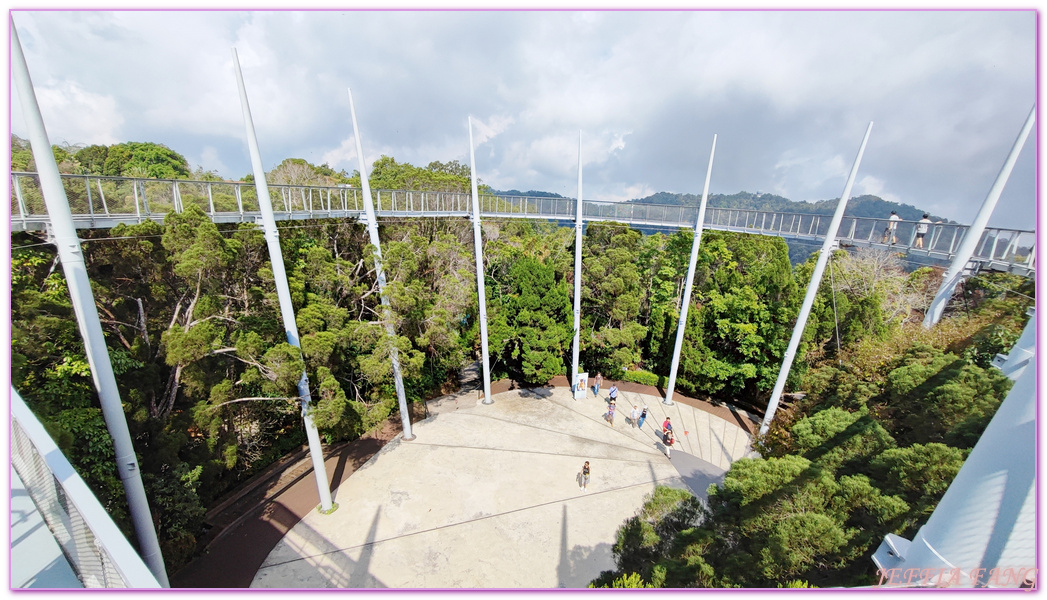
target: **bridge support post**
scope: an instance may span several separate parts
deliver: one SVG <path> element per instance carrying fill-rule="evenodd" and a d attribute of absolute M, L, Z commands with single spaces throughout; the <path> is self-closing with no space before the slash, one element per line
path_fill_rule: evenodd
<path fill-rule="evenodd" d="M 472 213 L 474 240 L 474 251 L 476 267 L 478 305 L 481 341 L 483 390 L 484 395 L 483 404 L 492 404 L 490 367 L 488 339 L 484 266 L 482 250 L 482 233 L 474 149 L 470 116 L 468 123 L 470 150 Z"/>
<path fill-rule="evenodd" d="M 975 250 L 1013 169 L 1019 155 L 1032 129 L 1035 119 L 1035 104 L 1031 110 L 996 179 L 973 222 L 968 229 L 949 267 L 943 276 L 941 284 L 925 315 L 923 326 L 927 330 L 939 321 L 946 305 L 951 298 L 956 287 L 963 277 L 963 272 Z"/>
<path fill-rule="evenodd" d="M 98 392 L 104 419 L 113 442 L 117 472 L 122 483 L 143 560 L 162 587 L 170 587 L 150 509 L 112 366 L 68 200 L 47 135 L 28 69 L 13 20 L 11 20 L 12 75 L 25 115 L 32 151 L 38 170 L 41 189 L 54 234 L 54 241 L 63 270 L 95 387 Z"/>
<path fill-rule="evenodd" d="M 672 405 L 676 379 L 685 331 L 695 269 L 704 223 L 708 194 L 717 136 L 714 134 L 703 192 L 697 217 L 683 296 L 681 305 L 677 331 L 669 377 L 666 390 L 666 396 L 662 404 Z"/>
<path fill-rule="evenodd" d="M 833 217 L 830 223 L 813 272 L 785 354 L 781 368 L 770 398 L 759 432 L 762 435 L 766 434 L 776 411 L 801 338 L 814 301 L 829 257 L 837 242 L 836 237 L 846 206 L 873 124 L 870 122 L 853 164 Z"/>
<path fill-rule="evenodd" d="M 396 344 L 396 336 L 392 321 L 392 312 L 386 290 L 386 279 L 383 265 L 380 242 L 376 219 L 362 147 L 351 90 L 348 88 L 349 103 L 360 172 L 363 202 L 370 241 L 375 248 L 374 260 L 376 267 L 376 278 L 378 283 L 386 330 L 389 341 L 389 349 L 395 388 L 401 417 L 403 432 L 403 440 L 410 441 L 415 439 L 412 429 Z"/>
<path fill-rule="evenodd" d="M 237 54 L 234 47 L 232 54 L 243 114 L 262 223 L 269 253 L 286 338 L 289 344 L 300 349 L 299 334 L 277 230 L 267 183 L 265 176 L 250 108 Z M 311 396 L 307 374 L 304 369 L 297 385 L 301 403 L 301 410 L 320 501 L 320 508 L 324 513 L 331 512 L 334 508 L 325 468 L 321 442 L 310 412 Z"/>
<path fill-rule="evenodd" d="M 577 397 L 579 379 L 580 329 L 581 297 L 583 222 L 582 168 L 581 139 L 581 131 L 579 131 L 578 174 L 578 196 L 576 204 L 575 233 L 574 286 L 573 321 L 572 369 L 569 379 L 572 391 L 572 397 Z"/>

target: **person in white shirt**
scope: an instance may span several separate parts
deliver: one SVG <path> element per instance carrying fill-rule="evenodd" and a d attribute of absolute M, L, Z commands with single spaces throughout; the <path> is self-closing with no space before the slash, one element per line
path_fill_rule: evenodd
<path fill-rule="evenodd" d="M 884 232 L 882 243 L 887 243 L 888 238 L 891 238 L 891 243 L 892 245 L 897 243 L 896 230 L 898 222 L 901 220 L 895 211 L 891 211 L 888 224 Z"/>

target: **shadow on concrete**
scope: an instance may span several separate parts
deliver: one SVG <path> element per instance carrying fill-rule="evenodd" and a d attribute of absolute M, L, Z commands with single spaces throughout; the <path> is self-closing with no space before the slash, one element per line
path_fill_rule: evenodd
<path fill-rule="evenodd" d="M 370 573 L 370 568 L 380 515 L 380 508 L 377 508 L 369 530 L 366 542 L 360 546 L 360 555 L 358 561 L 350 558 L 345 548 L 339 548 L 330 543 L 327 537 L 305 523 L 298 523 L 295 529 L 300 541 L 301 546 L 293 549 L 299 554 L 299 558 L 264 566 L 259 573 L 274 567 L 284 567 L 281 571 L 285 574 L 289 572 L 285 565 L 294 562 L 302 562 L 299 567 L 304 577 L 299 581 L 288 581 L 286 577 L 278 582 L 280 588 L 316 588 L 316 575 L 323 579 L 323 587 L 334 588 L 387 588 L 385 584 Z"/>
<path fill-rule="evenodd" d="M 553 389 L 549 387 L 539 387 L 535 388 L 527 388 L 519 390 L 519 395 L 524 398 L 545 399 L 550 398 L 553 393 Z"/>
<path fill-rule="evenodd" d="M 709 485 L 714 483 L 718 484 L 722 482 L 727 471 L 709 462 L 682 451 L 672 452 L 672 464 L 693 494 L 705 503 L 707 499 L 707 492 Z"/>
<path fill-rule="evenodd" d="M 562 513 L 560 559 L 557 569 L 558 588 L 587 588 L 594 576 L 580 573 L 589 570 L 586 566 L 594 562 L 614 562 L 609 560 L 612 556 L 612 545 L 605 543 L 598 544 L 594 547 L 578 546 L 568 547 L 567 533 L 568 529 L 568 522 L 567 505 L 564 503 Z"/>

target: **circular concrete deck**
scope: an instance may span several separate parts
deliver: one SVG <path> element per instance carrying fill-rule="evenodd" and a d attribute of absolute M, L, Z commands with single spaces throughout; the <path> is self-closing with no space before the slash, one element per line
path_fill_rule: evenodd
<path fill-rule="evenodd" d="M 251 583 L 254 588 L 537 588 L 584 587 L 602 571 L 614 568 L 611 550 L 617 528 L 641 506 L 643 499 L 658 484 L 689 488 L 702 496 L 709 483 L 719 481 L 731 462 L 749 453 L 750 434 L 736 424 L 680 403 L 667 407 L 656 397 L 622 391 L 613 429 L 601 416 L 606 412 L 606 389 L 597 397 L 573 400 L 568 388 L 542 388 L 495 394 L 491 406 L 461 399 L 414 426 L 415 441 L 393 440 L 338 488 L 334 497 L 340 508 L 328 516 L 313 511 L 295 526 L 270 553 Z M 666 415 L 672 419 L 678 440 L 668 460 L 658 434 Z M 642 429 L 634 429 L 625 419 L 633 405 L 647 403 L 650 413 Z M 593 472 L 587 493 L 579 490 L 578 473 L 587 459 Z"/>

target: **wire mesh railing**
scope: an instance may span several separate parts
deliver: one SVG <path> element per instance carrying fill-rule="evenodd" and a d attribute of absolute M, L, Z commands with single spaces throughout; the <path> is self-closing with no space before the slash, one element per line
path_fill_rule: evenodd
<path fill-rule="evenodd" d="M 48 435 L 16 390 L 11 388 L 11 463 L 80 582 L 87 588 L 160 588 L 159 583 L 84 482 Z"/>

